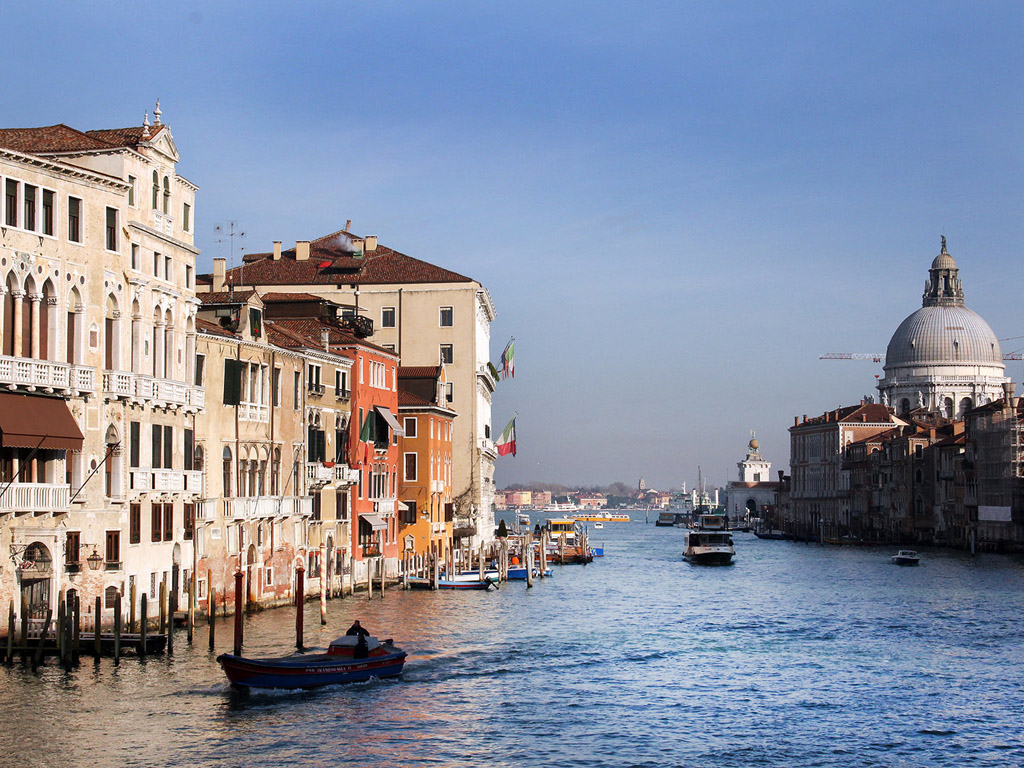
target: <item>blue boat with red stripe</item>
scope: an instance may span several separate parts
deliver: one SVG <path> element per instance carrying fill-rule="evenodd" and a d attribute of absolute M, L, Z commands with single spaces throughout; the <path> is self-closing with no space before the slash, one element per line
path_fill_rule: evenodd
<path fill-rule="evenodd" d="M 359 658 L 356 636 L 344 636 L 332 642 L 326 653 L 304 654 L 273 658 L 250 658 L 224 653 L 217 658 L 232 685 L 241 688 L 309 689 L 334 684 L 366 681 L 375 678 L 387 678 L 401 675 L 407 654 L 393 645 L 390 639 L 379 641 L 374 637 L 367 637 L 365 656 Z"/>

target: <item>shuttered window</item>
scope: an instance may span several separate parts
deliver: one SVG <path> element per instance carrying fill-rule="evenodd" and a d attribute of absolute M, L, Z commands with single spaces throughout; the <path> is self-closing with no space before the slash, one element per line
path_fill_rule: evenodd
<path fill-rule="evenodd" d="M 238 405 L 240 402 L 242 369 L 243 365 L 240 361 L 233 359 L 225 359 L 223 401 L 225 405 Z"/>

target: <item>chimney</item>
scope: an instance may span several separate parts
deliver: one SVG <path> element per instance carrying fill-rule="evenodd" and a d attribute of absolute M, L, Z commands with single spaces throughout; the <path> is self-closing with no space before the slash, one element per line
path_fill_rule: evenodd
<path fill-rule="evenodd" d="M 220 292 L 224 290 L 226 267 L 226 258 L 213 258 L 214 267 L 212 289 L 213 292 Z"/>
<path fill-rule="evenodd" d="M 346 221 L 345 229 L 346 233 L 351 231 L 351 226 L 352 220 L 350 219 Z"/>
<path fill-rule="evenodd" d="M 329 330 L 325 328 L 321 332 L 321 336 L 322 344 L 325 350 L 325 351 L 329 352 Z"/>
<path fill-rule="evenodd" d="M 1002 384 L 1004 395 L 1004 410 L 1008 412 L 1014 408 L 1014 400 L 1015 384 L 1011 381 Z"/>
<path fill-rule="evenodd" d="M 357 254 L 357 258 L 358 257 L 365 255 L 365 241 L 362 239 L 352 239 L 352 245 Z"/>
<path fill-rule="evenodd" d="M 309 259 L 310 251 L 310 241 L 297 241 L 296 246 L 296 261 L 306 261 Z"/>
<path fill-rule="evenodd" d="M 273 260 L 277 261 L 281 259 L 282 247 L 282 241 L 273 241 Z"/>
<path fill-rule="evenodd" d="M 365 249 L 367 253 L 376 251 L 378 238 L 377 236 L 367 236 L 365 242 Z"/>
<path fill-rule="evenodd" d="M 795 416 L 794 417 L 794 427 L 798 426 L 799 424 L 799 417 Z"/>

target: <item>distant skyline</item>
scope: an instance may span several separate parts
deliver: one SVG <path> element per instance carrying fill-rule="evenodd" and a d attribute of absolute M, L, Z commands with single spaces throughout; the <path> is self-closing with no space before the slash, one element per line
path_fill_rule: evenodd
<path fill-rule="evenodd" d="M 230 251 L 213 227 L 236 221 L 249 253 L 329 233 L 346 225 L 397 250 L 471 276 L 490 289 L 499 315 L 492 326 L 492 359 L 516 336 L 516 378 L 500 384 L 492 408 L 495 432 L 518 410 L 518 457 L 498 461 L 496 483 L 637 484 L 663 489 L 696 482 L 698 463 L 715 486 L 734 478 L 753 428 L 774 471 L 787 468 L 792 418 L 872 396 L 879 366 L 868 361 L 818 361 L 824 351 L 882 352 L 901 320 L 917 308 L 928 267 L 944 234 L 961 270 L 967 305 L 985 318 L 1000 339 L 1024 336 L 1015 288 L 1021 276 L 1024 188 L 1023 16 L 1017 3 L 586 3 L 201 3 L 184 0 L 174 6 L 38 2 L 5 8 L 7 76 L 0 85 L 4 128 L 67 123 L 81 130 L 139 124 L 157 98 L 183 158 L 178 171 L 200 186 L 195 213 L 200 272 Z M 1024 347 L 1024 337 L 1002 342 L 1004 353 Z M 1017 361 L 1006 371 L 1019 384 L 1024 367 Z"/>

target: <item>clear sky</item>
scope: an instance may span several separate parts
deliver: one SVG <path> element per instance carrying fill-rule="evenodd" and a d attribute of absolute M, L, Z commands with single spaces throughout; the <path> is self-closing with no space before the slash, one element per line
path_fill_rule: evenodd
<path fill-rule="evenodd" d="M 499 461 L 498 486 L 534 480 L 588 485 L 645 477 L 650 488 L 694 483 L 699 463 L 712 483 L 732 478 L 753 428 L 776 470 L 788 466 L 788 432 L 794 415 L 814 414 L 872 393 L 878 364 L 817 360 L 826 351 L 883 352 L 899 321 L 919 306 L 923 284 L 944 232 L 961 271 L 968 306 L 982 314 L 1000 338 L 1024 336 L 1020 305 L 1024 123 L 1024 13 L 1016 2 L 520 2 L 181 2 L 172 3 L 26 3 L 4 6 L 0 122 L 6 128 L 64 123 L 83 129 L 138 125 L 158 97 L 183 159 L 178 171 L 200 186 L 196 220 L 201 272 L 226 251 L 213 226 L 236 220 L 250 252 L 325 234 L 346 224 L 396 249 L 472 276 L 490 288 L 499 313 L 492 330 L 494 360 L 511 334 L 516 336 L 517 378 L 501 385 L 493 403 L 496 432 L 518 410 L 519 456 Z M 1021 363 L 1007 368 L 1019 383 Z"/>

